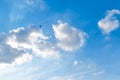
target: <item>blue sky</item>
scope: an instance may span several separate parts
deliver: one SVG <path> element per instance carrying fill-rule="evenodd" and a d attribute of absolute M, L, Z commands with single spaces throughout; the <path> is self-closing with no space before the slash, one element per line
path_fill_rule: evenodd
<path fill-rule="evenodd" d="M 1 0 L 0 3 L 0 61 L 0 79 L 5 80 L 119 80 L 120 78 L 119 73 L 120 75 L 120 53 L 120 33 L 119 35 L 120 29 L 120 5 L 119 7 L 120 1 L 118 0 L 103 0 L 99 1 L 93 0 L 64 0 L 15 0 L 12 1 L 8 0 Z M 39 25 L 43 26 L 40 29 Z"/>

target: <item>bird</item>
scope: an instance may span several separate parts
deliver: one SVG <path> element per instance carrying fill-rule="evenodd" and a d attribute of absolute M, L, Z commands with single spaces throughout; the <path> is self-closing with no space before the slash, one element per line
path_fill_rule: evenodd
<path fill-rule="evenodd" d="M 39 25 L 40 28 L 43 26 Z"/>

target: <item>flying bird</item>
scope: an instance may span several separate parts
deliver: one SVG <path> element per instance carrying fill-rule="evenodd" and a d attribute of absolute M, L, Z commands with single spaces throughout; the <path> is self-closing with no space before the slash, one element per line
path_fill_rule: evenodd
<path fill-rule="evenodd" d="M 43 26 L 39 25 L 40 28 Z"/>

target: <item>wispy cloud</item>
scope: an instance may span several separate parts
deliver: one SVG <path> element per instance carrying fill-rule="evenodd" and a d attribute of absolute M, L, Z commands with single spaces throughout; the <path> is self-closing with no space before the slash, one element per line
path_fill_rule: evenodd
<path fill-rule="evenodd" d="M 48 7 L 44 0 L 19 0 L 21 1 L 16 1 L 12 2 L 8 1 L 8 2 L 10 5 L 10 9 L 9 18 L 10 22 L 17 22 L 25 18 L 26 15 L 30 13 L 28 12 L 35 11 L 33 10 L 38 9 L 38 11 L 43 11 Z"/>
<path fill-rule="evenodd" d="M 40 80 L 82 80 L 80 79 L 85 80 L 102 80 L 101 78 L 104 73 L 102 69 L 94 63 L 89 61 L 83 61 L 83 63 L 79 63 L 79 60 L 78 63 L 75 67 L 70 60 L 69 62 L 69 59 L 66 59 L 66 61 L 62 60 L 63 61 L 56 61 L 58 62 L 57 64 L 55 60 L 46 60 L 38 58 L 38 59 L 32 61 L 31 63 L 19 66 L 7 66 L 6 68 L 2 69 L 0 69 L 0 71 L 3 73 L 0 73 L 0 77 L 4 80 L 10 80 L 8 79 L 17 80 L 15 79 L 19 80 L 24 79 L 31 80 L 35 79 L 38 80 L 42 79 Z M 91 65 L 91 68 L 88 67 L 88 65 Z M 17 73 L 16 72 L 18 73 L 14 76 L 13 74 Z M 7 77 L 3 77 L 6 75 L 8 75 Z M 69 65 L 69 69 L 68 67 Z"/>
<path fill-rule="evenodd" d="M 120 10 L 112 9 L 114 10 L 111 10 L 107 11 L 107 13 L 105 17 L 106 18 L 104 18 L 99 21 L 98 20 L 98 25 L 101 30 L 102 30 L 104 34 L 108 34 L 114 30 L 116 30 L 119 26 L 120 22 L 115 16 L 116 14 L 120 14 Z"/>
<path fill-rule="evenodd" d="M 34 4 L 34 0 L 25 0 L 26 4 L 31 5 L 33 5 Z"/>
<path fill-rule="evenodd" d="M 69 72 L 63 75 L 55 76 L 54 76 L 49 79 L 52 80 L 102 80 L 100 78 L 104 73 L 102 69 L 101 70 L 98 66 L 94 66 L 96 65 L 90 62 L 84 61 L 82 62 L 84 63 L 78 63 L 77 66 L 74 66 L 74 64 L 73 67 L 67 71 Z M 87 67 L 90 65 L 91 65 L 91 68 Z M 72 65 L 70 65 L 68 66 L 71 67 Z"/>

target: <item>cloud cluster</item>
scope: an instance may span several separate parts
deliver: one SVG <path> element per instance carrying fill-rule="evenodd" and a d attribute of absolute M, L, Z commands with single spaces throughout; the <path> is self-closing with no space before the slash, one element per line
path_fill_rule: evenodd
<path fill-rule="evenodd" d="M 53 25 L 54 35 L 55 33 L 55 38 L 56 38 L 58 42 L 57 45 L 64 50 L 69 51 L 71 51 L 83 46 L 85 42 L 87 35 L 86 33 L 82 31 L 72 27 L 72 26 L 67 23 L 63 23 L 60 21 L 57 22 L 60 24 L 56 25 Z"/>
<path fill-rule="evenodd" d="M 99 21 L 98 20 L 98 25 L 101 30 L 102 30 L 104 34 L 108 34 L 112 31 L 117 29 L 119 27 L 120 21 L 113 15 L 120 14 L 120 10 L 118 10 L 112 9 L 114 10 L 107 11 L 107 15 L 104 17 L 106 18 L 104 18 Z"/>
<path fill-rule="evenodd" d="M 72 51 L 77 49 L 78 48 L 83 46 L 85 42 L 86 38 L 86 33 L 70 26 L 68 23 L 65 23 L 59 22 L 58 25 L 53 25 L 53 29 L 56 40 L 56 42 L 55 43 L 51 42 L 50 41 L 49 37 L 45 36 L 41 28 L 30 25 L 29 27 L 23 28 L 25 27 L 20 27 L 16 29 L 11 30 L 8 34 L 4 33 L 1 33 L 0 36 L 0 44 L 1 42 L 0 49 L 0 63 L 8 63 L 17 64 L 21 64 L 25 62 L 27 62 L 27 60 L 30 60 L 34 57 L 32 56 L 37 56 L 41 58 L 51 58 L 51 57 L 56 59 L 60 58 L 61 47 L 63 51 Z"/>

